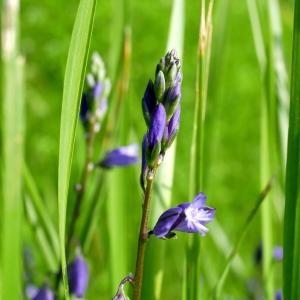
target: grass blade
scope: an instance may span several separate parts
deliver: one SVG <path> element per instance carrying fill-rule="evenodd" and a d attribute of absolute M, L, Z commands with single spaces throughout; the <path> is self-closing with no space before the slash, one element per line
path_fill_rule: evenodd
<path fill-rule="evenodd" d="M 36 231 L 40 236 L 42 231 L 45 240 L 46 239 L 49 246 L 49 250 L 48 251 L 52 257 L 51 261 L 52 261 L 51 267 L 53 272 L 57 271 L 58 264 L 60 255 L 59 254 L 59 243 L 58 234 L 45 207 L 41 198 L 35 182 L 28 168 L 24 162 L 23 167 L 23 172 L 24 186 L 27 193 L 28 194 L 25 200 L 25 207 L 27 207 L 29 217 L 33 215 L 35 216 L 29 219 L 32 221 L 30 222 L 38 225 L 40 229 Z"/>
<path fill-rule="evenodd" d="M 300 205 L 299 207 L 300 195 L 299 187 L 300 179 L 300 172 L 299 168 L 300 158 L 300 79 L 300 2 L 295 0 L 294 21 L 293 48 L 291 86 L 290 109 L 289 123 L 288 144 L 287 160 L 286 179 L 286 199 L 284 219 L 284 251 L 285 255 L 283 263 L 283 287 L 284 299 L 299 299 L 300 295 L 300 291 L 299 287 L 300 281 Z"/>
<path fill-rule="evenodd" d="M 22 202 L 22 195 L 21 191 L 22 185 L 21 175 L 22 171 L 24 133 L 24 78 L 23 73 L 24 63 L 24 59 L 19 56 L 18 42 L 19 32 L 18 23 L 19 19 L 19 1 L 4 1 L 2 14 L 2 66 L 3 70 L 2 83 L 3 98 L 2 105 L 2 193 L 1 205 L 2 207 L 1 258 L 1 299 L 20 299 L 22 294 L 22 283 L 21 240 Z"/>
<path fill-rule="evenodd" d="M 145 270 L 142 295 L 146 299 L 161 299 L 161 292 L 163 277 L 163 266 L 165 255 L 165 244 L 158 240 L 153 239 L 147 246 L 145 261 Z M 175 165 L 176 151 L 176 140 L 167 152 L 163 162 L 159 169 L 157 176 L 157 183 L 160 187 L 160 195 L 154 194 L 155 199 L 152 201 L 151 216 L 150 224 L 153 224 L 157 219 L 163 210 L 171 205 L 172 188 Z M 175 49 L 179 57 L 182 58 L 183 52 L 185 18 L 185 0 L 175 0 L 173 3 L 168 36 L 167 46 L 166 51 L 170 51 L 171 49 Z"/>
<path fill-rule="evenodd" d="M 96 5 L 96 0 L 81 0 L 78 9 L 73 29 L 69 50 L 66 67 L 64 82 L 62 107 L 61 116 L 59 152 L 58 177 L 58 200 L 59 222 L 59 233 L 62 271 L 64 284 L 65 297 L 69 299 L 67 282 L 66 265 L 65 240 L 66 215 L 69 184 L 71 170 L 73 151 L 75 139 L 76 128 L 85 72 L 87 61 Z"/>

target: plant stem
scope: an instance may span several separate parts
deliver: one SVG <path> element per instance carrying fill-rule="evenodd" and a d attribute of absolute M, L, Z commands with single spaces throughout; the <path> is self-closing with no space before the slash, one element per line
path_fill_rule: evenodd
<path fill-rule="evenodd" d="M 151 194 L 153 183 L 155 177 L 156 169 L 153 169 L 153 175 L 150 177 L 148 172 L 146 189 L 145 189 L 143 209 L 139 235 L 138 249 L 136 263 L 135 276 L 134 283 L 133 300 L 140 300 L 141 298 L 142 282 L 143 278 L 144 262 L 146 243 L 148 239 L 148 228 L 147 228 L 150 210 Z"/>
<path fill-rule="evenodd" d="M 94 122 L 91 120 L 89 132 L 87 133 L 86 148 L 86 155 L 84 167 L 82 173 L 80 182 L 77 191 L 77 195 L 69 229 L 68 237 L 66 245 L 66 250 L 67 258 L 70 254 L 71 243 L 73 239 L 74 235 L 75 227 L 77 221 L 80 213 L 80 209 L 83 197 L 87 186 L 87 182 L 92 170 L 93 170 L 92 164 L 93 154 L 93 149 L 95 133 L 94 126 Z"/>

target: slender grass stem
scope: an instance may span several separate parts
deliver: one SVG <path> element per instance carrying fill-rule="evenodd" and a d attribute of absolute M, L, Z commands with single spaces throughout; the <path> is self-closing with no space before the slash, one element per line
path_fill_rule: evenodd
<path fill-rule="evenodd" d="M 148 172 L 146 189 L 145 190 L 143 207 L 142 218 L 140 228 L 138 245 L 138 249 L 136 261 L 135 277 L 134 281 L 133 300 L 140 300 L 141 298 L 142 284 L 144 268 L 144 262 L 146 245 L 148 238 L 148 222 L 150 210 L 151 196 L 152 189 L 156 171 L 154 168 L 150 177 Z"/>
<path fill-rule="evenodd" d="M 238 238 L 228 257 L 223 270 L 215 287 L 213 295 L 213 299 L 216 300 L 220 299 L 221 291 L 230 267 L 232 262 L 234 258 L 238 252 L 240 246 L 247 232 L 249 227 L 257 213 L 263 202 L 269 193 L 272 187 L 272 178 L 267 184 L 258 197 L 255 205 L 248 216 L 242 228 Z"/>

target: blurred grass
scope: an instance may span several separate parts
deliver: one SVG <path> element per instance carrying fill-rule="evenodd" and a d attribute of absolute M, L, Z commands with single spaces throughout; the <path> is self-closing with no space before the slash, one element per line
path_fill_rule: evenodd
<path fill-rule="evenodd" d="M 217 208 L 217 220 L 232 242 L 237 239 L 238 231 L 248 212 L 252 208 L 259 189 L 259 147 L 260 73 L 251 36 L 251 32 L 246 3 L 240 1 L 233 3 L 229 1 L 226 11 L 221 9 L 225 1 L 216 1 L 212 55 L 212 64 L 208 92 L 209 102 L 207 106 L 207 139 L 205 145 L 205 167 L 208 171 L 204 179 L 210 205 Z M 70 36 L 78 1 L 72 0 L 65 2 L 46 0 L 39 2 L 24 0 L 22 4 L 21 17 L 21 47 L 27 59 L 26 76 L 27 125 L 26 158 L 32 174 L 38 174 L 35 179 L 45 206 L 52 220 L 57 222 L 56 196 L 57 156 L 62 83 Z M 131 79 L 129 91 L 130 118 L 137 132 L 136 142 L 140 142 L 145 128 L 140 106 L 140 101 L 149 75 L 154 73 L 153 66 L 165 51 L 172 0 L 140 1 L 131 0 L 132 52 Z M 186 23 L 183 61 L 184 69 L 182 108 L 182 120 L 177 142 L 177 150 L 172 201 L 176 203 L 187 200 L 190 147 L 192 127 L 195 73 L 195 56 L 197 44 L 199 16 L 199 1 L 186 1 L 185 16 Z M 107 217 L 102 210 L 96 232 L 91 241 L 90 267 L 94 278 L 89 289 L 88 299 L 93 299 L 100 295 L 107 298 L 111 296 L 107 288 L 109 280 L 105 263 L 108 259 Z M 114 47 L 114 30 L 111 25 L 120 21 L 116 16 L 114 1 L 102 1 L 96 11 L 94 32 L 91 48 L 99 51 L 106 62 L 110 62 L 111 52 Z M 181 294 L 182 270 L 181 266 L 184 244 L 184 236 L 179 233 L 179 239 L 166 243 L 165 275 L 163 282 L 162 299 L 175 299 Z M 207 234 L 202 243 L 202 258 L 209 261 L 209 273 L 203 263 L 201 284 L 206 288 L 202 297 L 206 300 L 208 281 L 215 282 L 225 260 L 214 243 L 211 236 Z M 245 265 L 249 279 L 257 275 L 257 270 L 253 265 L 253 252 L 260 240 L 260 222 L 256 219 L 248 234 L 247 243 L 243 243 L 239 253 Z M 288 63 L 291 57 L 291 40 L 292 16 L 291 1 L 280 1 L 280 10 L 283 23 L 283 55 Z M 240 298 L 248 293 L 245 281 L 233 272 L 229 272 L 228 279 L 224 288 L 224 296 L 229 295 L 235 299 Z M 136 216 L 140 210 L 141 198 L 129 201 L 130 214 Z M 80 167 L 80 160 L 76 159 L 74 167 L 75 176 Z M 134 238 L 127 252 L 136 251 Z M 39 278 L 44 269 L 42 264 L 35 277 Z M 127 226 L 131 226 L 131 219 L 126 218 Z M 275 243 L 281 243 L 281 238 L 276 236 Z M 24 236 L 25 241 L 30 242 L 30 236 Z M 138 219 L 132 223 L 137 228 Z M 34 248 L 35 256 L 41 255 Z M 209 229 L 214 230 L 213 222 Z M 276 224 L 276 228 L 280 228 L 280 224 Z"/>

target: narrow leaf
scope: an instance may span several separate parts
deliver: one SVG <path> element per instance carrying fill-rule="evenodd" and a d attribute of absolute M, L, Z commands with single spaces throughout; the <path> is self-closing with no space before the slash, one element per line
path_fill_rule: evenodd
<path fill-rule="evenodd" d="M 69 184 L 71 169 L 76 128 L 80 103 L 84 80 L 85 71 L 86 67 L 95 11 L 96 5 L 96 0 L 81 0 L 78 9 L 73 29 L 69 50 L 66 67 L 64 82 L 62 107 L 61 116 L 59 152 L 58 177 L 58 199 L 59 221 L 59 232 L 62 270 L 64 285 L 65 297 L 69 299 L 67 282 L 66 265 L 65 240 L 66 214 Z"/>

